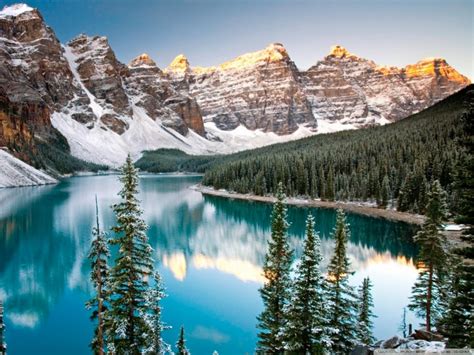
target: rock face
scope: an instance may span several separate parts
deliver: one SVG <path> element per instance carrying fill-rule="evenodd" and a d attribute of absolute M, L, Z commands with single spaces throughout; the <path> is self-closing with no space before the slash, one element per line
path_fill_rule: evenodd
<path fill-rule="evenodd" d="M 302 124 L 322 134 L 327 128 L 327 124 L 333 124 L 336 130 L 388 123 L 401 119 L 421 110 L 454 93 L 469 84 L 469 80 L 454 70 L 444 60 L 437 58 L 427 59 L 401 69 L 394 67 L 382 67 L 369 60 L 358 57 L 340 46 L 332 47 L 329 55 L 306 71 L 299 71 L 290 59 L 286 50 L 281 44 L 272 44 L 264 50 L 244 55 L 216 67 L 204 68 L 190 66 L 188 60 L 182 54 L 175 58 L 166 71 L 178 90 L 186 91 L 196 98 L 206 122 L 213 122 L 220 130 L 232 130 L 241 125 L 251 130 L 260 129 L 282 135 L 291 134 Z"/>
<path fill-rule="evenodd" d="M 67 44 L 66 53 L 71 64 L 74 68 L 83 87 L 93 98 L 89 99 L 96 101 L 97 109 L 92 108 L 96 117 L 106 126 L 118 134 L 122 134 L 128 127 L 127 120 L 132 114 L 132 110 L 129 104 L 128 97 L 122 85 L 122 73 L 126 72 L 126 67 L 117 60 L 114 53 L 105 37 L 89 37 L 85 35 L 80 35 Z M 85 119 L 78 120 L 82 123 Z"/>
<path fill-rule="evenodd" d="M 106 37 L 81 35 L 62 46 L 51 28 L 46 25 L 40 13 L 24 4 L 5 7 L 0 14 L 0 144 L 8 146 L 15 155 L 24 159 L 34 156 L 35 142 L 39 139 L 47 143 L 61 140 L 60 146 L 82 159 L 115 166 L 120 165 L 129 152 L 136 159 L 144 149 L 175 148 L 194 154 L 228 153 L 325 132 L 362 127 L 396 121 L 433 104 L 467 85 L 469 81 L 440 58 L 426 59 L 404 68 L 382 67 L 369 60 L 358 57 L 340 46 L 332 47 L 330 54 L 306 71 L 299 71 L 282 44 L 274 43 L 261 51 L 245 54 L 215 67 L 192 67 L 184 55 L 177 56 L 163 72 L 148 55 L 142 54 L 126 65 L 117 59 Z"/>
<path fill-rule="evenodd" d="M 172 128 L 185 136 L 188 132 L 188 128 L 192 129 L 197 133 L 201 135 L 205 134 L 202 118 L 199 107 L 194 99 L 185 93 L 183 94 L 179 92 L 173 87 L 164 73 L 158 68 L 153 60 L 147 54 L 143 54 L 132 60 L 128 66 L 129 74 L 125 79 L 126 88 L 129 96 L 134 104 L 145 109 L 146 113 L 154 120 L 160 119 L 164 126 Z"/>
<path fill-rule="evenodd" d="M 260 129 L 266 132 L 274 132 L 280 134 L 289 134 L 297 130 L 299 124 L 304 124 L 315 129 L 316 123 L 308 101 L 299 82 L 299 71 L 291 60 L 286 50 L 281 44 L 276 43 L 270 45 L 264 50 L 243 55 L 216 67 L 206 68 L 190 68 L 189 63 L 183 55 L 178 56 L 166 70 L 178 89 L 187 90 L 197 101 L 201 109 L 205 122 L 213 122 L 220 130 L 232 130 L 241 125 L 250 130 Z"/>
<path fill-rule="evenodd" d="M 349 52 L 341 46 L 334 46 L 329 55 L 302 74 L 302 79 L 306 93 L 311 103 L 313 113 L 317 118 L 355 125 L 356 127 L 397 121 L 434 104 L 469 84 L 469 80 L 458 73 L 442 59 L 427 59 L 401 69 L 394 67 L 382 67 L 369 60 L 361 58 Z"/>
<path fill-rule="evenodd" d="M 0 12 L 0 81 L 0 120 L 2 124 L 0 128 L 0 144 L 11 148 L 18 156 L 25 158 L 25 150 L 34 150 L 34 142 L 33 137 L 47 141 L 57 139 L 59 134 L 51 125 L 50 112 L 66 107 L 70 102 L 87 100 L 86 96 L 81 93 L 76 86 L 67 61 L 63 55 L 63 51 L 59 42 L 50 28 L 46 26 L 39 12 L 25 5 L 20 4 L 9 7 Z M 77 105 L 85 111 L 88 107 Z"/>

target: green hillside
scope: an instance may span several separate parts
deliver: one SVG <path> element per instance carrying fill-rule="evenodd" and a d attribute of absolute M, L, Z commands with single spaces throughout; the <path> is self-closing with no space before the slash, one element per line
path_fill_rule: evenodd
<path fill-rule="evenodd" d="M 433 106 L 421 112 L 396 123 L 380 127 L 318 135 L 295 141 L 275 145 L 218 158 L 211 162 L 207 162 L 203 183 L 218 189 L 222 188 L 242 193 L 252 193 L 260 195 L 274 192 L 278 182 L 282 181 L 285 185 L 287 194 L 293 196 L 307 196 L 330 200 L 375 200 L 384 207 L 389 200 L 397 200 L 399 209 L 406 211 L 422 212 L 425 204 L 427 183 L 438 178 L 446 190 L 450 191 L 454 172 L 461 150 L 458 140 L 469 133 L 464 131 L 459 115 L 466 109 L 466 102 L 473 101 L 474 85 L 470 86 Z M 201 165 L 197 163 L 196 168 L 201 169 Z"/>

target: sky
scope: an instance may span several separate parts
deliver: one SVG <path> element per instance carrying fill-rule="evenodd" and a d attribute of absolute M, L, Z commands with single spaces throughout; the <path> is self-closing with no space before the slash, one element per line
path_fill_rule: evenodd
<path fill-rule="evenodd" d="M 265 48 L 269 43 L 278 42 L 284 44 L 290 56 L 299 68 L 306 69 L 328 54 L 331 46 L 337 44 L 344 46 L 352 53 L 372 60 L 381 65 L 405 66 L 426 57 L 441 57 L 463 74 L 474 80 L 474 24 L 473 13 L 474 1 L 469 0 L 300 0 L 84 0 L 27 0 L 28 5 L 39 9 L 47 22 L 54 30 L 61 41 L 65 43 L 80 33 L 106 36 L 120 61 L 127 63 L 141 53 L 148 53 L 162 69 L 166 67 L 177 54 L 185 54 L 192 66 L 212 66 L 231 59 L 241 54 Z M 18 1 L 0 0 L 0 7 Z"/>

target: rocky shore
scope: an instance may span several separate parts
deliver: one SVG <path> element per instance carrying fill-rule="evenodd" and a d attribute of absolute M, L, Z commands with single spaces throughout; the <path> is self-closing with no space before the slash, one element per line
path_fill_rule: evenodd
<path fill-rule="evenodd" d="M 373 217 L 383 218 L 394 221 L 399 221 L 411 224 L 421 225 L 425 221 L 425 216 L 405 212 L 401 212 L 390 209 L 380 209 L 361 202 L 350 202 L 328 201 L 324 201 L 317 199 L 306 199 L 290 197 L 285 201 L 290 205 L 305 207 L 310 207 L 329 208 L 334 209 L 341 208 L 346 211 Z M 242 194 L 231 192 L 224 190 L 216 190 L 211 187 L 200 185 L 195 185 L 191 188 L 205 195 L 217 196 L 235 199 L 272 203 L 276 200 L 271 196 L 260 196 L 249 194 Z"/>

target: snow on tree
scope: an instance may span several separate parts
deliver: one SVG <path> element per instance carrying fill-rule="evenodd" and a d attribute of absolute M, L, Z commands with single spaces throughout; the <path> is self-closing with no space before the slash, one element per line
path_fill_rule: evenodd
<path fill-rule="evenodd" d="M 268 250 L 264 261 L 263 272 L 265 279 L 264 286 L 260 288 L 260 292 L 264 305 L 264 309 L 258 317 L 258 328 L 261 330 L 258 335 L 259 339 L 257 347 L 259 353 L 279 353 L 284 351 L 284 328 L 286 324 L 285 308 L 289 300 L 291 283 L 290 274 L 292 256 L 292 252 L 289 246 L 287 238 L 288 223 L 287 220 L 287 210 L 284 203 L 285 197 L 282 183 L 279 183 L 276 196 L 277 200 L 274 205 L 271 217 L 272 221 L 271 226 L 271 237 L 268 243 Z"/>
<path fill-rule="evenodd" d="M 363 344 L 368 345 L 372 344 L 375 340 L 373 333 L 373 324 L 372 319 L 374 315 L 372 311 L 373 305 L 373 298 L 371 293 L 372 287 L 369 277 L 365 277 L 363 282 L 358 291 L 358 313 L 357 332 L 358 340 Z"/>
<path fill-rule="evenodd" d="M 0 300 L 0 355 L 5 355 L 6 353 L 7 346 L 5 340 L 5 331 L 4 314 L 4 310 L 2 300 Z"/>
<path fill-rule="evenodd" d="M 178 349 L 178 355 L 189 355 L 191 354 L 187 348 L 186 347 L 186 342 L 184 334 L 184 328 L 185 327 L 181 326 L 180 333 L 178 340 L 176 344 L 176 348 Z"/>
<path fill-rule="evenodd" d="M 105 315 L 107 307 L 108 297 L 107 282 L 109 271 L 107 261 L 110 254 L 107 239 L 107 234 L 100 229 L 98 204 L 96 195 L 95 203 L 96 209 L 96 226 L 93 228 L 91 248 L 88 257 L 91 263 L 91 268 L 90 279 L 95 291 L 94 297 L 86 303 L 86 308 L 92 311 L 91 320 L 97 320 L 93 339 L 90 345 L 94 353 L 100 355 L 105 353 Z"/>
<path fill-rule="evenodd" d="M 143 316 L 147 311 L 148 304 L 146 298 L 149 286 L 148 279 L 153 273 L 152 249 L 146 236 L 147 225 L 141 217 L 142 213 L 136 196 L 138 192 L 138 173 L 129 155 L 121 170 L 122 174 L 120 178 L 123 187 L 119 194 L 123 201 L 112 206 L 118 223 L 112 229 L 115 233 L 115 237 L 110 240 L 111 244 L 118 246 L 118 253 L 113 267 L 110 272 L 110 307 L 107 313 L 107 328 L 108 343 L 116 353 L 138 354 L 148 347 L 150 342 L 149 336 L 150 332 L 149 326 Z"/>
<path fill-rule="evenodd" d="M 427 218 L 420 231 L 416 234 L 415 239 L 420 248 L 419 254 L 417 260 L 417 267 L 419 270 L 419 275 L 412 289 L 412 293 L 410 300 L 409 309 L 415 311 L 418 317 L 425 319 L 425 326 L 427 331 L 430 331 L 435 322 L 441 318 L 443 310 L 443 299 L 445 291 L 446 273 L 446 268 L 448 255 L 445 249 L 447 243 L 445 237 L 442 233 L 443 224 L 447 217 L 446 194 L 437 180 L 432 183 L 431 189 L 428 195 L 428 203 L 426 209 L 426 216 Z"/>
<path fill-rule="evenodd" d="M 454 270 L 451 291 L 452 295 L 446 312 L 442 320 L 442 332 L 448 339 L 448 346 L 457 348 L 468 347 L 474 348 L 474 135 L 474 105 L 471 100 L 468 109 L 461 117 L 464 127 L 464 132 L 471 132 L 461 141 L 464 148 L 461 160 L 456 170 L 455 189 L 458 199 L 459 206 L 456 221 L 467 225 L 461 237 L 465 243 L 454 251 L 460 259 Z"/>
<path fill-rule="evenodd" d="M 329 263 L 327 275 L 328 293 L 327 306 L 330 311 L 329 324 L 330 328 L 336 330 L 331 337 L 332 343 L 331 353 L 340 354 L 348 354 L 357 343 L 355 323 L 356 314 L 355 292 L 353 287 L 349 285 L 348 280 L 350 273 L 350 263 L 346 254 L 346 247 L 350 234 L 343 210 L 339 209 L 337 212 L 337 219 L 333 234 L 335 241 L 335 246 L 334 253 Z"/>
<path fill-rule="evenodd" d="M 288 321 L 285 328 L 285 347 L 287 351 L 304 354 L 308 353 L 315 354 L 323 354 L 328 348 L 330 344 L 330 340 L 327 329 L 328 322 L 324 296 L 325 290 L 325 281 L 320 270 L 320 266 L 322 259 L 320 248 L 320 240 L 318 235 L 314 230 L 315 224 L 313 215 L 309 215 L 306 222 L 306 237 L 303 254 L 298 266 L 296 279 L 293 287 L 291 300 L 288 306 L 287 313 L 287 317 Z"/>
<path fill-rule="evenodd" d="M 158 272 L 154 272 L 153 276 L 154 280 L 154 286 L 149 288 L 145 296 L 147 313 L 142 315 L 148 324 L 149 332 L 149 336 L 148 334 L 150 344 L 144 353 L 151 354 L 167 354 L 171 352 L 171 347 L 162 340 L 162 332 L 170 327 L 167 326 L 162 322 L 161 317 L 162 309 L 159 302 L 165 297 L 164 289 L 162 284 L 161 277 Z"/>

